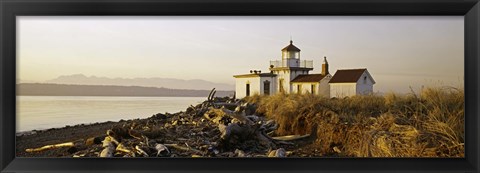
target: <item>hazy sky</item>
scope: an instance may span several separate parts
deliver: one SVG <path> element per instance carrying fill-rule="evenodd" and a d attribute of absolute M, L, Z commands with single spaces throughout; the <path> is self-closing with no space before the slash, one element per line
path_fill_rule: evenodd
<path fill-rule="evenodd" d="M 314 60 L 314 73 L 320 73 L 322 58 L 327 56 L 332 75 L 337 69 L 354 68 L 367 68 L 377 82 L 373 90 L 384 92 L 392 91 L 403 92 L 410 91 L 409 86 L 417 88 L 423 85 L 436 85 L 463 86 L 464 68 L 464 25 L 463 16 L 444 17 L 440 16 L 422 17 L 413 16 L 371 17 L 314 16 L 308 17 L 141 17 L 58 17 L 22 16 L 17 18 L 18 60 L 18 78 L 22 81 L 43 81 L 55 78 L 61 75 L 81 74 L 115 78 L 156 77 L 186 79 L 200 79 L 216 82 L 234 84 L 233 75 L 247 73 L 252 69 L 257 69 L 267 73 L 270 60 L 281 60 L 281 48 L 289 44 L 291 36 L 295 45 L 301 49 L 301 60 Z"/>

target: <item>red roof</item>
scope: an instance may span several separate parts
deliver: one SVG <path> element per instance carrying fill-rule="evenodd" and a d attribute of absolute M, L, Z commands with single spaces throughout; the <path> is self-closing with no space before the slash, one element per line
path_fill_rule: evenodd
<path fill-rule="evenodd" d="M 320 82 L 320 80 L 322 80 L 325 76 L 321 74 L 309 74 L 307 75 L 299 75 L 294 79 L 290 82 Z"/>
<path fill-rule="evenodd" d="M 354 83 L 358 81 L 361 76 L 366 70 L 367 69 L 347 69 L 343 70 L 337 70 L 337 71 L 330 80 L 329 83 Z"/>
<path fill-rule="evenodd" d="M 293 45 L 293 41 L 290 41 L 290 44 L 281 50 L 282 51 L 294 51 L 299 52 L 300 50 L 300 49 Z"/>

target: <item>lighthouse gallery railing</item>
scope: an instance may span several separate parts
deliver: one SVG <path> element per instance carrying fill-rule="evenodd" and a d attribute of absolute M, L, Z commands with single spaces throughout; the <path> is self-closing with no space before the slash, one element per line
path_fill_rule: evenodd
<path fill-rule="evenodd" d="M 302 60 L 294 59 L 290 59 L 288 60 L 280 60 L 270 61 L 270 66 L 277 67 L 296 67 L 309 68 L 313 68 L 313 60 Z"/>

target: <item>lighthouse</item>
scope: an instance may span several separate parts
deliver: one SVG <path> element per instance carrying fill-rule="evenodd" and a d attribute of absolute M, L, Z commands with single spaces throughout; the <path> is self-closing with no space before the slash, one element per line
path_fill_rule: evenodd
<path fill-rule="evenodd" d="M 257 94 L 262 95 L 269 95 L 279 93 L 310 94 L 319 95 L 327 98 L 332 97 L 347 97 L 355 95 L 365 95 L 373 92 L 373 85 L 375 82 L 366 69 L 345 69 L 339 70 L 332 76 L 329 71 L 329 64 L 326 56 L 323 57 L 322 68 L 318 73 L 313 74 L 309 74 L 313 69 L 313 60 L 302 60 L 300 54 L 301 50 L 293 44 L 293 40 L 290 40 L 289 44 L 281 50 L 281 57 L 276 60 L 270 61 L 269 72 L 264 73 L 260 70 L 250 70 L 249 74 L 234 75 L 236 83 L 235 88 L 236 97 L 241 98 Z"/>
<path fill-rule="evenodd" d="M 291 93 L 292 89 L 291 81 L 299 75 L 304 75 L 309 73 L 309 71 L 313 70 L 313 60 L 306 61 L 308 60 L 301 60 L 300 55 L 300 49 L 294 45 L 292 40 L 290 40 L 290 44 L 282 49 L 281 48 L 282 56 L 281 60 L 270 61 L 270 67 L 269 69 L 272 73 L 277 75 L 277 84 L 276 88 L 278 92 Z"/>

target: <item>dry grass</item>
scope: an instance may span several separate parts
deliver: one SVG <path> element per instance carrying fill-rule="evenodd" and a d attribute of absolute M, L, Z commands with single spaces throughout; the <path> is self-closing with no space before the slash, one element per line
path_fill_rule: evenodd
<path fill-rule="evenodd" d="M 426 88 L 418 94 L 413 93 L 405 95 L 390 93 L 383 96 L 358 96 L 342 99 L 331 99 L 313 95 L 281 94 L 269 96 L 252 96 L 244 99 L 247 101 L 258 105 L 258 113 L 275 120 L 280 125 L 275 135 L 305 134 L 311 133 L 314 126 L 319 125 L 316 132 L 317 136 L 315 143 L 318 153 L 315 155 L 334 155 L 358 157 L 464 157 L 464 90 L 452 88 Z"/>

